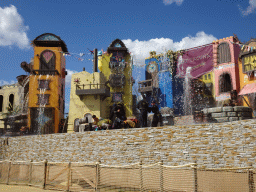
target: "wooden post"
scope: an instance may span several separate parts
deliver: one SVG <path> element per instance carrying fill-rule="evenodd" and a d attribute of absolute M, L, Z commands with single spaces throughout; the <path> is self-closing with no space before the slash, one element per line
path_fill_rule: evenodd
<path fill-rule="evenodd" d="M 45 160 L 44 163 L 44 177 L 43 188 L 44 190 L 46 186 L 47 176 L 47 160 Z"/>
<path fill-rule="evenodd" d="M 254 192 L 254 182 L 253 175 L 253 171 L 252 167 L 253 169 L 251 162 L 250 165 L 251 168 L 248 169 L 248 180 L 249 188 L 249 192 Z"/>
<path fill-rule="evenodd" d="M 194 174 L 194 192 L 197 192 L 198 190 L 197 176 L 197 161 L 194 161 L 195 165 L 193 166 Z"/>
<path fill-rule="evenodd" d="M 69 162 L 68 167 L 67 181 L 67 191 L 69 191 L 69 187 L 71 183 L 70 184 L 71 172 L 71 162 Z M 72 181 L 71 180 L 71 182 L 72 182 Z"/>
<path fill-rule="evenodd" d="M 29 178 L 28 185 L 31 185 L 32 173 L 32 165 L 33 159 L 30 160 L 29 169 Z"/>
<path fill-rule="evenodd" d="M 93 68 L 93 72 L 98 72 L 98 56 L 97 53 L 98 55 L 98 50 L 96 49 L 94 49 L 94 57 Z"/>
<path fill-rule="evenodd" d="M 99 160 L 96 164 L 96 180 L 95 191 L 97 192 L 100 187 L 99 184 L 100 186 L 100 165 L 101 161 Z"/>
<path fill-rule="evenodd" d="M 143 190 L 143 177 L 142 166 L 142 162 L 141 160 L 139 165 L 140 173 L 140 192 L 144 191 Z"/>
<path fill-rule="evenodd" d="M 11 165 L 11 161 L 9 161 L 8 164 L 8 168 L 7 179 L 6 183 L 8 186 L 9 182 L 10 175 Z"/>
<path fill-rule="evenodd" d="M 162 159 L 159 163 L 159 167 L 160 165 L 159 169 L 160 183 L 160 192 L 161 192 L 165 191 L 163 189 L 163 161 Z"/>

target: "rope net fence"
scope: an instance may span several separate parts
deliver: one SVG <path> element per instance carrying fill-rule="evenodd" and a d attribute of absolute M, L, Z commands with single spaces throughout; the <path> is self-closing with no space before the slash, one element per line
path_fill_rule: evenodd
<path fill-rule="evenodd" d="M 250 178 L 250 174 L 253 174 L 249 167 L 248 168 L 244 168 L 224 169 L 199 169 L 197 170 L 198 180 L 198 187 L 199 191 L 230 191 L 234 192 L 249 191 L 254 191 L 254 185 L 251 179 Z"/>
<path fill-rule="evenodd" d="M 161 162 L 148 165 L 142 164 L 142 162 L 123 166 L 104 165 L 99 162 L 95 163 L 71 162 L 37 162 L 29 161 L 25 162 L 17 161 L 0 161 L 0 184 L 6 184 L 27 185 L 47 189 L 68 191 L 105 192 L 109 191 L 114 192 L 133 192 L 137 191 L 144 192 L 215 192 L 237 192 L 246 191 L 251 192 L 255 191 L 254 185 L 256 181 L 255 173 L 252 167 L 234 168 L 204 168 L 200 167 L 195 163 L 177 166 L 169 166 L 165 165 Z"/>

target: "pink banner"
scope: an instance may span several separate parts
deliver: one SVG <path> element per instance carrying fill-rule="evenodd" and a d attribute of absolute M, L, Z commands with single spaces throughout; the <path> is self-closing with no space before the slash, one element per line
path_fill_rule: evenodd
<path fill-rule="evenodd" d="M 187 73 L 189 78 L 197 78 L 210 71 L 213 69 L 213 48 L 212 44 L 210 44 L 203 47 L 193 48 L 194 49 L 185 50 L 184 54 L 179 56 L 178 58 L 177 69 L 177 75 L 180 77 L 185 77 Z"/>

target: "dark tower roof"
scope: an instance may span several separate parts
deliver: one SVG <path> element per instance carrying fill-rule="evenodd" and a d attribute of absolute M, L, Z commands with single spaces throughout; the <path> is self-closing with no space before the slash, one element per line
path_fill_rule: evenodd
<path fill-rule="evenodd" d="M 119 39 L 115 39 L 110 45 L 107 50 L 108 53 L 117 52 L 115 51 L 122 52 L 123 52 L 125 56 L 127 53 L 128 55 L 128 50 L 123 42 Z"/>
<path fill-rule="evenodd" d="M 37 46 L 48 47 L 61 47 L 63 51 L 63 52 L 67 53 L 68 51 L 67 47 L 65 43 L 60 37 L 55 35 L 56 34 L 49 33 L 45 33 L 35 38 L 32 42 L 33 44 Z"/>

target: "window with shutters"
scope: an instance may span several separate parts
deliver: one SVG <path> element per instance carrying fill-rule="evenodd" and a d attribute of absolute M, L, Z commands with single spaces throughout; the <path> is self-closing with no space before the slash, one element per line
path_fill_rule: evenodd
<path fill-rule="evenodd" d="M 243 69 L 243 73 L 252 72 L 250 71 L 255 71 L 256 69 L 256 53 L 251 54 L 247 55 L 242 58 Z"/>
<path fill-rule="evenodd" d="M 219 64 L 231 62 L 231 57 L 229 45 L 228 43 L 222 43 L 218 45 L 218 60 L 217 58 L 218 64 Z"/>

